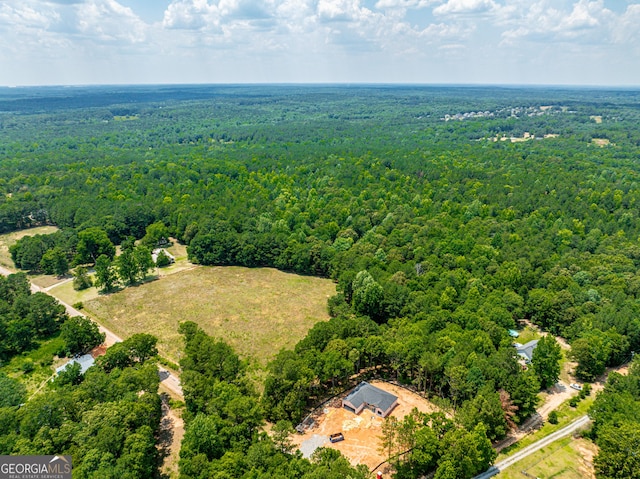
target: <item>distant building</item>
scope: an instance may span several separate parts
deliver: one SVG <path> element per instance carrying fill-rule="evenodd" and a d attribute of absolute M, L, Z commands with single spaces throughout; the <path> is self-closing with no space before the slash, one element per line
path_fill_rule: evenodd
<path fill-rule="evenodd" d="M 353 413 L 358 414 L 365 408 L 370 410 L 379 416 L 384 418 L 389 415 L 398 402 L 398 398 L 394 395 L 378 388 L 364 381 L 363 381 L 348 395 L 342 401 L 342 406 Z"/>
<path fill-rule="evenodd" d="M 63 365 L 56 368 L 56 375 L 58 375 L 62 372 L 68 367 L 76 363 L 80 364 L 80 373 L 83 374 L 92 366 L 94 365 L 95 361 L 91 354 L 86 354 L 81 356 L 75 357 Z"/>
<path fill-rule="evenodd" d="M 169 261 L 171 264 L 175 263 L 175 257 L 165 249 L 161 248 L 157 248 L 153 250 L 151 255 L 153 260 L 154 264 L 157 263 L 158 255 L 159 255 L 161 251 L 168 257 Z"/>
<path fill-rule="evenodd" d="M 524 361 L 526 364 L 530 364 L 533 356 L 533 352 L 537 346 L 538 340 L 532 340 L 523 345 L 519 343 L 514 343 L 515 348 L 517 353 Z"/>

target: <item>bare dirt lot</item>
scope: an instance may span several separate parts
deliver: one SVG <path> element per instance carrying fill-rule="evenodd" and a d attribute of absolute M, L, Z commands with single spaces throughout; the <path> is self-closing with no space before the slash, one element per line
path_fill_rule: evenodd
<path fill-rule="evenodd" d="M 371 470 L 387 458 L 379 452 L 381 429 L 383 419 L 366 410 L 357 415 L 339 406 L 340 401 L 333 401 L 331 406 L 326 406 L 317 420 L 315 426 L 303 434 L 295 434 L 291 441 L 300 448 L 305 455 L 310 454 L 315 446 L 331 447 L 340 451 L 353 465 L 364 464 Z M 371 384 L 395 395 L 399 398 L 398 403 L 390 415 L 402 420 L 414 407 L 423 412 L 430 413 L 440 411 L 437 407 L 425 399 L 410 391 L 388 383 L 379 381 L 372 381 Z M 333 443 L 328 442 L 330 434 L 342 432 L 344 436 L 344 441 Z"/>
<path fill-rule="evenodd" d="M 575 450 L 579 458 L 577 462 L 579 472 L 583 479 L 595 479 L 594 458 L 598 452 L 598 447 L 592 442 L 586 439 L 575 439 L 571 444 L 571 447 Z"/>

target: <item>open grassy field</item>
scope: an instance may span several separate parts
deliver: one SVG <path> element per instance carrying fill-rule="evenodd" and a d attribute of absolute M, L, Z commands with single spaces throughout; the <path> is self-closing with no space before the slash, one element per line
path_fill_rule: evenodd
<path fill-rule="evenodd" d="M 28 236 L 34 236 L 38 234 L 50 234 L 55 232 L 59 229 L 54 226 L 43 226 L 0 235 L 0 265 L 11 270 L 17 271 L 9 253 L 9 246 L 10 246 L 23 237 Z"/>
<path fill-rule="evenodd" d="M 597 452 L 597 446 L 592 442 L 586 439 L 575 439 L 571 437 L 567 437 L 540 450 L 500 473 L 495 478 L 500 479 L 528 479 L 532 478 L 549 479 L 595 479 L 593 464 L 593 458 Z"/>
<path fill-rule="evenodd" d="M 147 332 L 158 336 L 160 354 L 175 362 L 179 360 L 179 353 L 183 346 L 181 337 L 177 331 L 180 322 L 188 320 L 195 321 L 209 334 L 224 339 L 244 357 L 254 359 L 262 366 L 282 348 L 292 348 L 316 322 L 328 319 L 326 303 L 329 296 L 335 294 L 335 284 L 329 280 L 292 274 L 266 268 L 251 269 L 238 267 L 199 267 L 181 271 L 135 287 L 130 287 L 110 295 L 103 295 L 84 301 L 84 309 L 100 323 L 123 338 L 139 332 Z"/>

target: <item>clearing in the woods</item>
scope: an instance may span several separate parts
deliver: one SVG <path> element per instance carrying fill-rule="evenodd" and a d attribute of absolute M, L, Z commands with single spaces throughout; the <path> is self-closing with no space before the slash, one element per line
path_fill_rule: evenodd
<path fill-rule="evenodd" d="M 292 348 L 317 321 L 328 320 L 327 299 L 336 292 L 335 284 L 330 280 L 287 273 L 268 268 L 218 267 L 197 267 L 189 270 L 184 270 L 135 287 L 129 287 L 115 293 L 84 301 L 84 311 L 110 330 L 124 338 L 139 332 L 151 333 L 158 337 L 160 354 L 174 361 L 178 361 L 183 342 L 178 330 L 179 323 L 187 320 L 197 322 L 208 334 L 226 340 L 242 357 L 251 358 L 263 366 L 282 348 Z"/>
<path fill-rule="evenodd" d="M 302 451 L 304 456 L 308 456 L 318 447 L 330 447 L 338 450 L 349 459 L 353 465 L 364 464 L 371 470 L 379 470 L 384 472 L 386 478 L 391 470 L 386 462 L 376 469 L 376 467 L 385 461 L 386 455 L 381 449 L 382 424 L 384 420 L 365 408 L 360 414 L 355 414 L 342 407 L 341 399 L 348 394 L 346 392 L 330 403 L 319 409 L 314 416 L 314 425 L 302 434 L 295 433 L 291 438 L 294 445 Z M 381 381 L 371 381 L 371 384 L 398 397 L 398 404 L 389 415 L 401 420 L 415 408 L 422 412 L 429 413 L 440 411 L 438 407 L 419 395 L 411 391 L 393 384 Z M 333 444 L 329 440 L 329 435 L 343 432 L 344 440 Z"/>

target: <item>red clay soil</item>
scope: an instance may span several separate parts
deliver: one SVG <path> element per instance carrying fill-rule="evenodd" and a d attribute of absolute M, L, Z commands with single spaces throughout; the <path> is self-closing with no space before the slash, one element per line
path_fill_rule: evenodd
<path fill-rule="evenodd" d="M 103 344 L 96 347 L 90 352 L 91 356 L 95 359 L 106 354 L 106 350 L 107 348 L 105 344 Z"/>
<path fill-rule="evenodd" d="M 326 436 L 326 442 L 322 447 L 329 447 L 339 450 L 353 465 L 364 464 L 371 470 L 387 458 L 378 451 L 380 444 L 381 427 L 383 419 L 366 410 L 357 415 L 341 407 L 338 401 L 334 401 L 324 409 L 316 420 L 315 426 L 302 434 L 295 434 L 292 438 L 292 442 L 297 446 L 308 440 L 312 439 L 314 435 Z M 410 413 L 414 407 L 423 412 L 430 413 L 440 410 L 428 401 L 415 393 L 388 383 L 373 380 L 371 384 L 398 397 L 398 404 L 390 415 L 400 420 Z M 328 439 L 330 434 L 343 432 L 344 442 L 330 443 Z"/>

